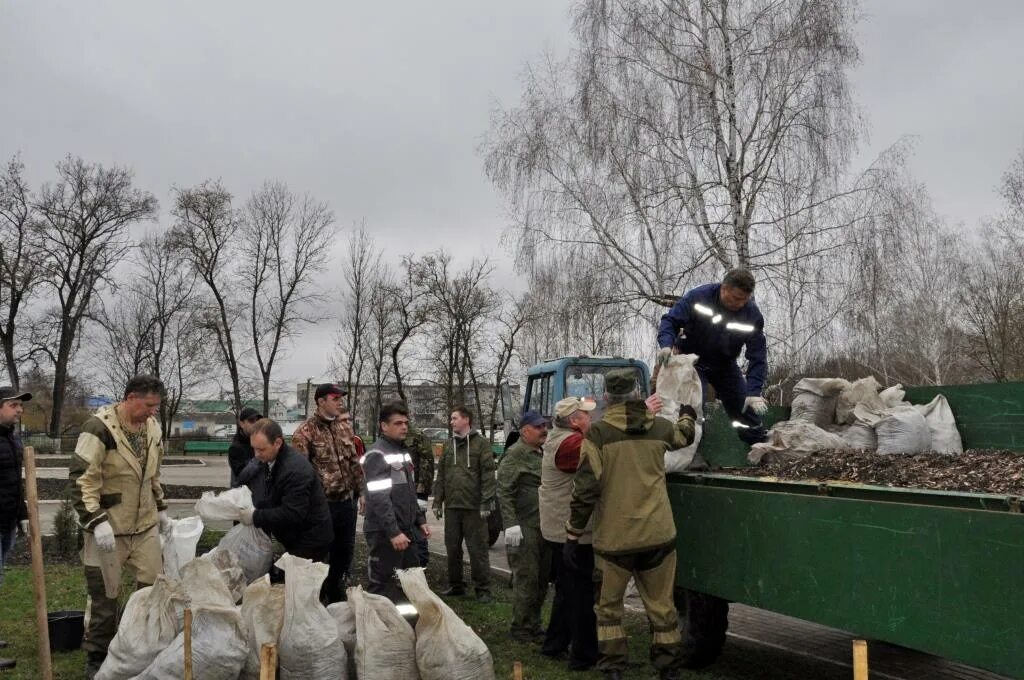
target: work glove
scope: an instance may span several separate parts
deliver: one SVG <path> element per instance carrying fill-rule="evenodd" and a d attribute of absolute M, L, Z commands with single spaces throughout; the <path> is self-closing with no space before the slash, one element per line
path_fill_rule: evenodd
<path fill-rule="evenodd" d="M 443 515 L 443 507 L 442 503 L 436 502 L 433 506 L 433 513 L 436 519 L 438 520 L 442 519 Z"/>
<path fill-rule="evenodd" d="M 491 515 L 491 509 L 488 507 L 482 507 L 480 510 L 480 515 L 481 519 L 486 521 Z"/>
<path fill-rule="evenodd" d="M 168 534 L 172 531 L 174 523 L 165 510 L 158 513 L 160 529 L 160 534 Z"/>
<path fill-rule="evenodd" d="M 247 526 L 253 526 L 253 516 L 256 508 L 247 508 L 242 510 L 239 518 L 240 523 Z"/>
<path fill-rule="evenodd" d="M 659 349 L 656 358 L 656 364 L 660 366 L 667 365 L 672 355 L 672 347 L 664 347 Z"/>
<path fill-rule="evenodd" d="M 417 498 L 417 503 L 419 510 L 425 513 L 427 511 L 428 507 L 426 500 Z"/>
<path fill-rule="evenodd" d="M 21 534 L 25 537 L 30 537 L 29 522 L 27 519 L 19 520 L 19 527 Z"/>
<path fill-rule="evenodd" d="M 521 527 L 518 525 L 505 528 L 505 542 L 506 546 L 517 547 L 522 543 L 523 536 Z"/>
<path fill-rule="evenodd" d="M 695 409 L 691 405 L 687 404 L 681 404 L 679 411 L 679 417 L 688 416 L 697 421 L 697 414 Z"/>
<path fill-rule="evenodd" d="M 757 396 L 748 396 L 744 402 L 744 410 L 748 410 L 758 416 L 764 415 L 768 409 L 768 404 L 764 398 Z"/>
<path fill-rule="evenodd" d="M 94 528 L 94 537 L 100 550 L 107 552 L 113 552 L 116 547 L 116 542 L 113 530 L 108 521 L 103 521 Z"/>
<path fill-rule="evenodd" d="M 577 571 L 578 569 L 577 553 L 578 543 L 578 539 L 570 537 L 568 537 L 562 548 L 562 561 L 566 568 L 573 571 Z"/>

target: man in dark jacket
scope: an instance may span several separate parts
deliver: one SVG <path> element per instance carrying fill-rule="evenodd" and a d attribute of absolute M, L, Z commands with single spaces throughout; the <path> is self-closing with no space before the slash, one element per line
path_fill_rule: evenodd
<path fill-rule="evenodd" d="M 28 535 L 28 517 L 22 478 L 23 452 L 22 444 L 15 433 L 15 427 L 23 412 L 23 402 L 28 401 L 32 398 L 30 394 L 9 386 L 0 387 L 0 584 L 2 584 L 4 564 L 13 552 L 16 536 L 19 532 L 24 536 Z M 14 659 L 0 658 L 0 670 L 13 668 L 17 665 Z M 0 640 L 0 647 L 6 647 L 7 643 Z"/>
<path fill-rule="evenodd" d="M 472 429 L 472 415 L 466 407 L 458 407 L 450 413 L 450 422 L 454 435 L 453 439 L 445 444 L 440 458 L 433 510 L 438 519 L 444 517 L 444 525 L 449 587 L 440 594 L 447 596 L 460 596 L 465 594 L 462 544 L 464 539 L 469 553 L 471 573 L 477 599 L 484 603 L 491 602 L 488 530 L 487 523 L 495 501 L 495 469 L 494 456 L 489 441 Z"/>
<path fill-rule="evenodd" d="M 755 283 L 753 275 L 745 269 L 733 269 L 727 273 L 720 284 L 707 284 L 693 289 L 684 294 L 661 320 L 658 335 L 659 350 L 656 373 L 673 352 L 700 356 L 695 366 L 704 387 L 711 384 L 737 431 L 739 438 L 748 444 L 763 442 L 768 437 L 760 419 L 769 406 L 761 395 L 767 374 L 767 352 L 763 318 L 753 298 Z M 746 377 L 738 368 L 737 359 L 744 346 L 747 363 Z"/>
<path fill-rule="evenodd" d="M 415 474 L 411 457 L 402 444 L 408 433 L 409 418 L 408 409 L 400 401 L 382 405 L 379 416 L 380 436 L 368 449 L 362 461 L 365 478 L 365 506 L 364 531 L 369 549 L 368 592 L 384 595 L 396 603 L 402 599 L 402 592 L 395 578 L 395 570 L 420 566 L 415 544 L 421 534 L 429 538 L 430 530 L 418 505 L 415 489 Z"/>
<path fill-rule="evenodd" d="M 295 451 L 285 444 L 280 426 L 271 419 L 262 419 L 253 425 L 251 443 L 256 457 L 260 462 L 266 486 L 266 494 L 260 506 L 242 515 L 241 522 L 267 531 L 279 541 L 288 553 L 315 561 L 326 562 L 333 536 L 332 524 L 327 502 L 319 477 L 305 456 Z"/>
<path fill-rule="evenodd" d="M 254 456 L 250 440 L 250 434 L 255 423 L 264 417 L 255 408 L 245 407 L 239 413 L 237 429 L 228 451 L 228 460 L 230 471 L 230 487 L 248 486 L 253 494 L 254 505 L 258 503 L 257 492 L 262 490 L 262 482 L 258 481 L 259 461 Z"/>

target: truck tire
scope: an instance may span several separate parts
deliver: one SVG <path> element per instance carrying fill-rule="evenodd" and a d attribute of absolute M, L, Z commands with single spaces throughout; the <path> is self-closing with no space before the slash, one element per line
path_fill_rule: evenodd
<path fill-rule="evenodd" d="M 685 668 L 696 669 L 705 667 L 713 663 L 720 655 L 725 643 L 728 624 L 729 601 L 715 596 L 691 590 L 677 589 L 675 593 L 675 600 L 680 619 L 683 639 L 683 664 Z"/>
<path fill-rule="evenodd" d="M 497 541 L 500 534 L 503 529 L 503 523 L 500 511 L 500 509 L 496 506 L 489 516 L 487 521 L 488 525 L 488 546 L 494 546 Z"/>

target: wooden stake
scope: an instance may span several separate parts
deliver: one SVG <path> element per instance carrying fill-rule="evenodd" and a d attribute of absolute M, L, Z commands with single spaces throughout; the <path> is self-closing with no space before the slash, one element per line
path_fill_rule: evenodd
<path fill-rule="evenodd" d="M 41 523 L 39 516 L 39 508 L 34 447 L 26 447 L 24 451 L 24 459 L 26 494 L 28 513 L 33 584 L 37 631 L 37 641 L 40 677 L 44 680 L 52 680 L 53 675 L 48 628 L 48 617 L 44 567 L 43 560 Z"/>
<path fill-rule="evenodd" d="M 184 680 L 193 680 L 192 647 L 192 611 L 189 607 L 184 610 L 184 668 Z"/>
<path fill-rule="evenodd" d="M 523 672 L 522 663 L 519 661 L 515 661 L 513 668 L 513 676 L 514 680 L 523 680 Z"/>
<path fill-rule="evenodd" d="M 272 643 L 266 643 L 262 645 L 260 653 L 260 680 L 275 680 L 276 676 L 277 660 L 277 653 L 276 644 Z"/>
<path fill-rule="evenodd" d="M 868 655 L 867 642 L 864 640 L 853 640 L 853 670 L 854 680 L 868 680 L 869 675 L 868 664 Z"/>

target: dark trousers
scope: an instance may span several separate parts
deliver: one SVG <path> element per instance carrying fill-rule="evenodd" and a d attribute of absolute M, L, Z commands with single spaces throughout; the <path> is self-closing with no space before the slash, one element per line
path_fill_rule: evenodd
<path fill-rule="evenodd" d="M 329 555 L 329 570 L 321 591 L 321 600 L 328 604 L 344 600 L 344 588 L 350 574 L 353 557 L 357 517 L 356 501 L 352 498 L 342 501 L 329 501 L 328 505 L 333 527 L 334 539 L 330 546 Z"/>
<path fill-rule="evenodd" d="M 550 542 L 555 583 L 555 590 L 549 623 L 541 652 L 549 656 L 569 651 L 569 668 L 588 668 L 597 662 L 597 620 L 594 608 L 595 596 L 594 571 L 595 563 L 592 545 L 582 543 L 576 548 L 577 568 L 572 570 L 562 560 L 563 543 Z"/>
<path fill-rule="evenodd" d="M 759 416 L 744 410 L 744 401 L 748 395 L 745 377 L 735 362 L 723 364 L 708 364 L 698 360 L 695 368 L 702 381 L 702 389 L 706 396 L 708 383 L 714 388 L 717 397 L 722 403 L 737 432 L 737 436 L 748 445 L 767 441 L 767 433 Z"/>
<path fill-rule="evenodd" d="M 420 566 L 416 542 L 422 533 L 417 529 L 403 532 L 410 540 L 410 544 L 405 550 L 400 552 L 394 549 L 385 531 L 366 532 L 365 535 L 368 546 L 368 584 L 366 590 L 371 593 L 385 596 L 397 603 L 407 601 L 395 575 L 396 569 L 406 569 Z"/>
<path fill-rule="evenodd" d="M 490 593 L 490 570 L 487 520 L 481 518 L 478 510 L 451 508 L 445 508 L 444 523 L 448 578 L 450 587 L 464 589 L 463 541 L 465 541 L 470 560 L 471 577 L 477 593 Z"/>

